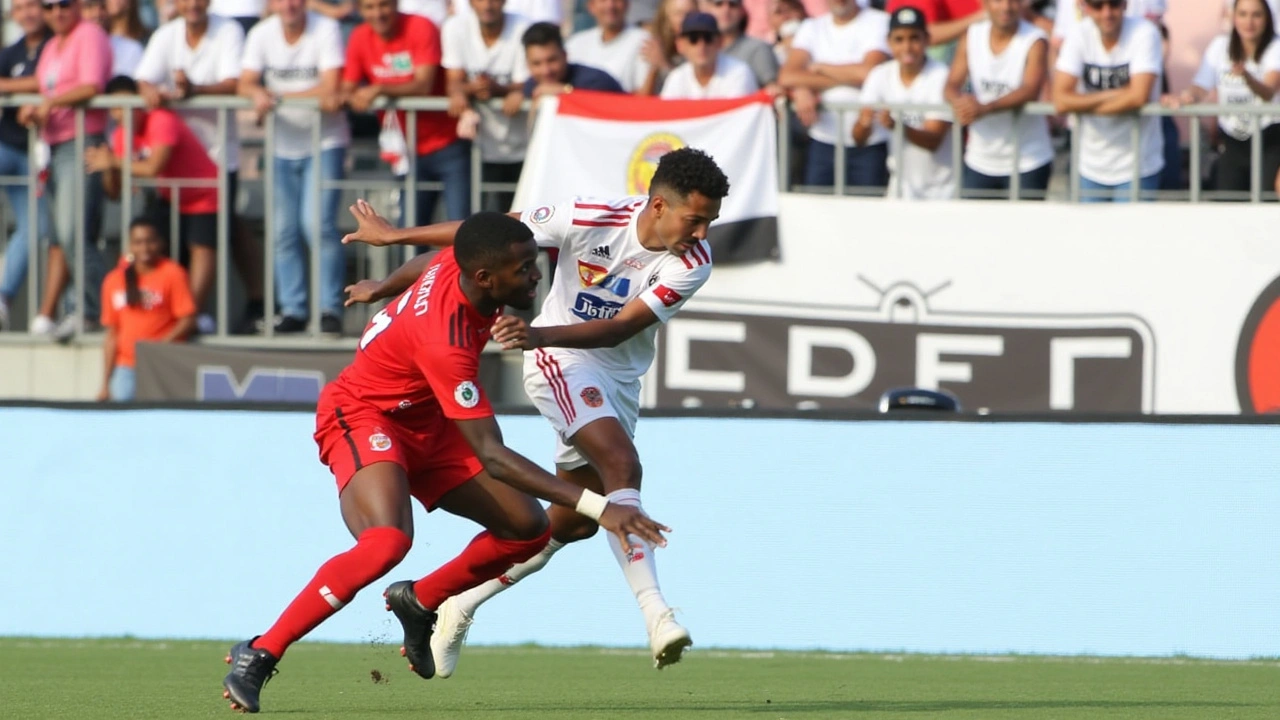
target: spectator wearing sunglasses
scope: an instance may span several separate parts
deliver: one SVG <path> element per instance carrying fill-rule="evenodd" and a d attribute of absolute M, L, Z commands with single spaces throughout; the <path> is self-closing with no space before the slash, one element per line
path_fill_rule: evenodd
<path fill-rule="evenodd" d="M 779 65 L 778 59 L 769 43 L 744 35 L 747 24 L 747 13 L 741 0 L 700 0 L 699 10 L 715 17 L 722 40 L 721 52 L 725 55 L 738 59 L 747 64 L 753 72 L 758 86 L 772 90 L 776 87 Z"/>
<path fill-rule="evenodd" d="M 684 17 L 676 47 L 686 61 L 671 71 L 660 94 L 663 99 L 703 99 L 740 97 L 757 92 L 759 86 L 750 67 L 743 62 L 721 51 L 723 39 L 716 18 L 707 13 L 695 12 Z"/>
<path fill-rule="evenodd" d="M 50 198 L 54 230 L 48 256 L 49 278 L 38 316 L 33 320 L 32 333 L 67 338 L 75 332 L 79 321 L 88 329 L 95 329 L 100 312 L 99 297 L 102 273 L 98 244 L 103 196 L 101 173 L 85 174 L 76 150 L 77 109 L 104 90 L 113 62 L 110 40 L 100 25 L 83 21 L 80 0 L 47 0 L 43 4 L 45 21 L 53 32 L 42 53 L 35 73 L 44 99 L 40 105 L 23 107 L 18 116 L 19 122 L 41 128 L 42 139 L 51 148 L 47 191 Z M 85 294 L 81 315 L 70 311 L 56 327 L 52 320 L 76 264 L 76 252 L 82 253 L 84 276 L 74 278 Z M 84 110 L 83 126 L 85 146 L 104 145 L 107 116 L 105 109 Z M 77 238 L 76 222 L 81 223 Z"/>
<path fill-rule="evenodd" d="M 1135 115 L 1146 103 L 1159 101 L 1162 72 L 1162 40 L 1157 27 L 1146 19 L 1125 17 L 1125 0 L 1087 0 L 1090 19 L 1080 24 L 1074 33 L 1065 38 L 1055 69 L 1053 99 L 1058 112 L 1082 114 L 1074 142 L 1080 142 L 1079 171 L 1081 182 L 1081 199 L 1086 202 L 1128 201 L 1136 164 L 1142 192 L 1157 191 L 1165 163 L 1160 118 Z M 1132 145 L 1133 123 L 1139 124 L 1139 145 Z"/>

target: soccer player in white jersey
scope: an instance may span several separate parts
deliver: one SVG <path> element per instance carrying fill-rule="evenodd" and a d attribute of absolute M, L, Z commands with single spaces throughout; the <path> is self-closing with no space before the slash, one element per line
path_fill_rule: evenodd
<path fill-rule="evenodd" d="M 492 337 L 508 349 L 525 349 L 525 388 L 533 403 L 557 430 L 557 475 L 580 486 L 604 493 L 610 502 L 640 506 L 641 464 L 632 439 L 639 408 L 640 378 L 652 364 L 657 326 L 671 318 L 707 280 L 713 266 L 706 233 L 729 189 L 728 180 L 712 158 L 697 149 L 683 148 L 661 157 L 647 195 L 604 201 L 579 198 L 511 214 L 530 226 L 540 247 L 558 249 L 555 279 L 540 313 L 530 326 L 511 316 L 495 323 Z M 593 536 L 599 527 L 573 512 L 562 513 L 551 507 L 552 539 L 545 550 L 496 579 L 446 601 L 440 607 L 432 645 L 437 677 L 451 676 L 476 609 L 487 600 L 541 567 L 564 545 Z M 631 552 L 625 554 L 617 538 L 609 543 L 644 616 L 655 664 L 660 669 L 678 661 L 692 641 L 687 630 L 677 623 L 660 590 L 652 546 L 633 536 Z M 459 222 L 405 229 L 394 228 L 362 201 L 351 209 L 360 227 L 345 239 L 373 244 L 449 245 Z M 366 280 L 348 288 L 351 302 L 370 302 L 399 294 L 424 269 L 427 256 L 419 256 L 381 282 Z"/>

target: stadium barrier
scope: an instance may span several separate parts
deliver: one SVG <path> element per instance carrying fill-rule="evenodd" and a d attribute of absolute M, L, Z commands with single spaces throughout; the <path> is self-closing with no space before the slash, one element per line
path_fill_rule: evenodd
<path fill-rule="evenodd" d="M 658 562 L 663 589 L 700 648 L 759 648 L 971 653 L 1081 654 L 1242 658 L 1280 655 L 1280 577 L 1274 562 L 1280 551 L 1280 485 L 1273 480 L 1280 458 L 1274 422 L 1072 423 L 965 420 L 831 420 L 647 417 L 638 428 L 648 512 L 675 528 Z M 8 588 L 0 634 L 28 636 L 135 636 L 147 638 L 243 638 L 265 629 L 325 559 L 351 543 L 339 520 L 332 478 L 317 460 L 310 412 L 100 410 L 0 406 L 7 455 L 7 498 L 0 506 L 0 572 Z M 558 554 L 546 570 L 484 607 L 469 642 L 643 646 L 641 616 L 601 535 Z M 404 563 L 313 634 L 314 639 L 395 644 L 397 626 L 384 611 L 379 592 L 385 583 L 426 573 L 454 555 L 475 533 L 475 525 L 444 514 L 418 513 L 416 546 Z M 509 445 L 544 464 L 551 461 L 553 431 L 540 417 L 503 415 L 500 420 Z"/>
<path fill-rule="evenodd" d="M 1190 137 L 1190 188 L 1186 191 L 1159 194 L 1161 198 L 1199 202 L 1212 199 L 1238 199 L 1259 202 L 1269 197 L 1272 179 L 1260 177 L 1261 133 L 1254 132 L 1252 146 L 1254 160 L 1251 190 L 1246 196 L 1206 193 L 1201 185 L 1205 140 L 1200 123 L 1192 121 Z M 402 193 L 405 218 L 416 216 L 416 190 L 439 190 L 442 184 L 418 179 L 416 163 L 411 162 L 405 177 L 366 177 L 314 182 L 310 191 L 318 198 L 323 190 L 336 188 L 355 193 L 384 191 Z M 215 301 L 218 343 L 237 344 L 237 339 L 229 335 L 229 203 L 220 203 Z M 836 185 L 832 188 L 790 187 L 787 176 L 791 153 L 789 112 L 779 103 L 779 176 L 781 190 L 848 194 L 843 182 L 844 138 L 835 149 Z M 211 183 L 198 181 L 144 180 L 129 177 L 132 152 L 125 153 L 119 218 L 121 238 L 133 211 L 133 189 L 167 187 L 180 195 L 182 188 L 207 187 Z M 1197 105 L 1174 110 L 1154 105 L 1142 109 L 1141 114 L 1202 118 L 1225 114 L 1250 116 L 1255 127 L 1274 110 L 1264 106 Z M 263 199 L 264 239 L 263 251 L 266 315 L 272 318 L 275 310 L 272 234 L 272 193 L 259 192 Z M 217 109 L 219 129 L 236 121 L 234 112 L 252 108 L 244 97 L 198 97 L 171 105 L 175 108 Z M 380 98 L 378 108 L 395 107 L 409 114 L 404 127 L 408 147 L 415 147 L 416 112 L 445 110 L 448 101 L 441 98 L 404 98 L 393 103 Z M 356 270 L 364 275 L 380 275 L 409 257 L 409 249 L 382 250 L 356 249 Z M 40 267 L 39 239 L 32 233 L 28 238 L 32 268 L 28 275 L 26 304 L 30 315 L 38 305 L 43 277 Z M 311 343 L 319 331 L 319 253 L 311 254 L 311 337 L 303 342 Z M 32 129 L 31 169 L 27 177 L 1 177 L 0 185 L 25 184 L 35 189 L 41 185 Z M 141 98 L 102 95 L 92 100 L 87 108 L 142 107 Z M 471 207 L 478 210 L 483 192 L 516 190 L 511 183 L 474 182 L 471 189 Z M 272 157 L 275 114 L 268 113 L 264 119 L 262 147 L 264 157 Z M 945 105 L 865 105 L 897 112 L 950 111 Z M 240 187 L 271 186 L 273 171 L 272 163 L 263 163 L 261 179 L 253 180 L 242 174 Z M 0 107 L 39 104 L 40 96 L 16 95 L 0 98 Z M 959 176 L 962 128 L 953 124 L 953 163 Z M 1072 178 L 1066 198 L 1080 201 L 1078 162 L 1071 162 Z M 316 99 L 283 99 L 282 106 L 319 109 Z M 1024 112 L 1039 115 L 1054 115 L 1052 105 L 1035 103 L 1026 106 Z M 83 155 L 83 108 L 77 108 L 77 153 Z M 843 115 L 861 110 L 860 104 L 839 104 L 829 108 Z M 472 176 L 478 178 L 481 161 L 478 147 L 472 146 Z M 297 339 L 274 338 L 270 322 L 264 336 L 284 345 L 297 344 Z M 312 132 L 312 157 L 319 158 L 319 124 Z M 75 277 L 84 277 L 83 253 L 76 253 Z M 224 196 L 227 192 L 225 171 L 214 184 Z M 1008 200 L 1018 201 L 1017 173 Z M 28 193 L 29 214 L 35 217 L 35 197 Z M 124 115 L 127 130 L 132 124 L 131 114 Z M 241 137 L 243 146 L 253 146 L 253 140 Z M 902 123 L 898 123 L 895 130 L 901 141 Z M 132 134 L 125 132 L 126 143 L 131 146 Z M 83 223 L 77 223 L 77 236 L 82 235 Z M 1078 159 L 1079 143 L 1072 148 Z M 318 214 L 320 202 L 311 203 Z M 172 232 L 175 251 L 179 241 Z M 85 243 L 85 238 L 77 237 L 75 243 Z M 1135 120 L 1133 133 L 1136 138 L 1138 125 Z"/>

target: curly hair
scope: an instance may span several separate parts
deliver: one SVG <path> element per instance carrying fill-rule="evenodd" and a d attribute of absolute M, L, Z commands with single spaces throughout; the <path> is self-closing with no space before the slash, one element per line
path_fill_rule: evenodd
<path fill-rule="evenodd" d="M 712 158 L 701 150 L 689 146 L 669 152 L 661 157 L 650 184 L 650 196 L 655 195 L 660 188 L 671 191 L 683 199 L 695 191 L 712 200 L 720 200 L 727 196 L 730 188 L 728 179 Z"/>
<path fill-rule="evenodd" d="M 509 260 L 512 244 L 528 241 L 533 238 L 532 231 L 521 222 L 505 214 L 493 212 L 480 212 L 465 220 L 458 229 L 454 242 L 455 259 L 464 272 L 471 273 L 481 269 L 495 269 Z"/>

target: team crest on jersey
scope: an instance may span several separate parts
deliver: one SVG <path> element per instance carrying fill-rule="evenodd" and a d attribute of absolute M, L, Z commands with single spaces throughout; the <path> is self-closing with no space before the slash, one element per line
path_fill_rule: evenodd
<path fill-rule="evenodd" d="M 374 433 L 369 436 L 369 441 L 372 451 L 383 452 L 390 450 L 392 446 L 392 440 L 380 429 L 375 429 Z"/>
<path fill-rule="evenodd" d="M 580 394 L 583 401 L 588 407 L 595 408 L 600 408 L 603 404 L 603 398 L 599 389 L 593 386 L 590 386 L 583 389 Z"/>
<path fill-rule="evenodd" d="M 464 381 L 455 388 L 454 396 L 456 403 L 460 406 L 467 409 L 474 408 L 479 402 L 480 398 L 480 394 L 478 389 L 474 383 L 470 381 Z"/>
<path fill-rule="evenodd" d="M 551 206 L 542 206 L 537 208 L 531 213 L 530 218 L 531 222 L 539 224 L 545 223 L 550 220 L 554 213 L 554 208 Z"/>
<path fill-rule="evenodd" d="M 632 152 L 626 171 L 626 181 L 628 193 L 632 195 L 648 195 L 649 185 L 661 157 L 667 153 L 685 147 L 686 143 L 679 137 L 671 133 L 659 132 L 650 135 L 641 140 Z"/>
<path fill-rule="evenodd" d="M 595 286 L 603 282 L 609 275 L 607 268 L 580 260 L 577 261 L 579 279 L 582 287 L 586 288 Z"/>

